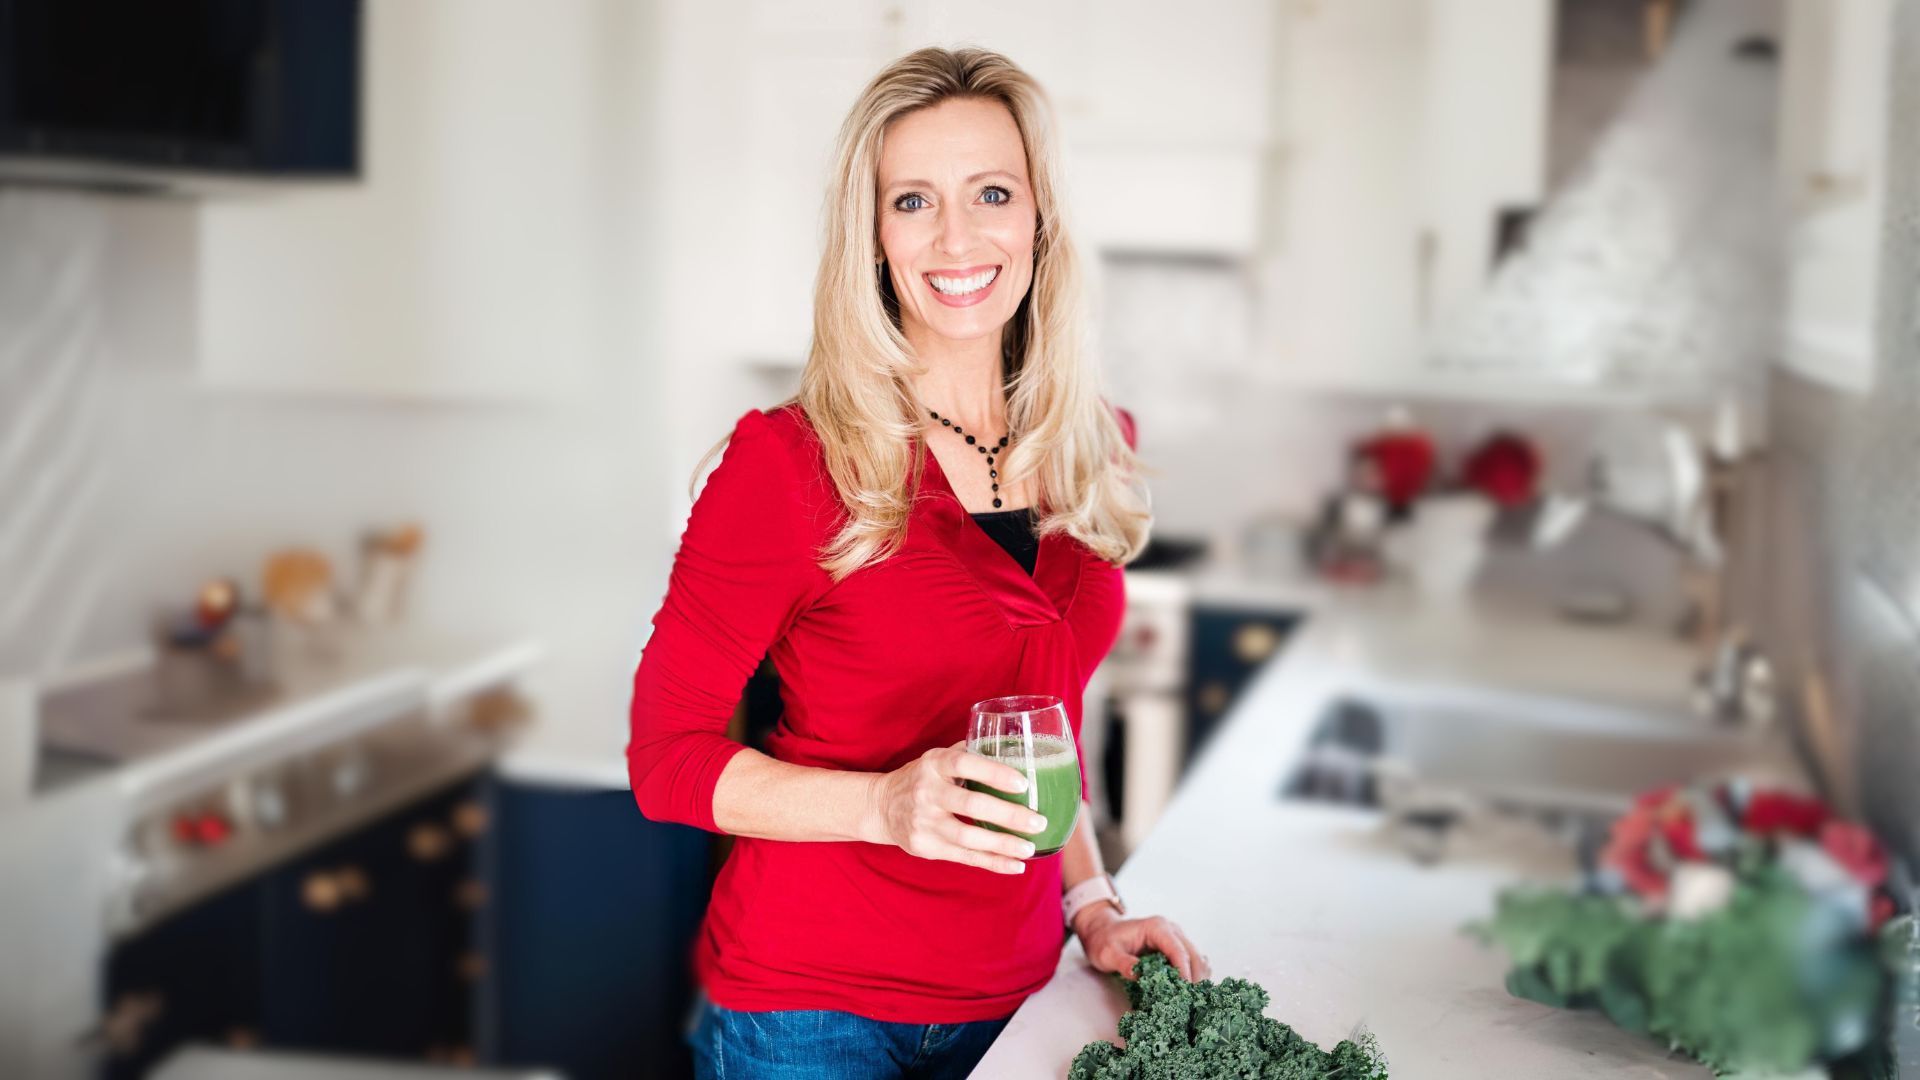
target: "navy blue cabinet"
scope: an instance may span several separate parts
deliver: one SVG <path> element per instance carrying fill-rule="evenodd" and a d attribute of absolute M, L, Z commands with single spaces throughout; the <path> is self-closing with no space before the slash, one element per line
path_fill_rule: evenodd
<path fill-rule="evenodd" d="M 367 1056 L 415 1062 L 468 1060 L 473 1050 L 475 990 L 485 965 L 476 936 L 477 837 L 485 832 L 478 780 L 449 786 L 190 908 L 115 948 L 106 960 L 104 1011 L 109 1015 L 146 1014 L 147 1022 L 130 1027 L 101 1070 L 111 1080 L 141 1076 L 181 1044 L 190 1041 Z"/>
<path fill-rule="evenodd" d="M 689 955 L 710 892 L 715 844 L 701 830 L 647 821 L 626 789 L 537 784 L 488 775 L 453 785 L 200 904 L 118 947 L 107 961 L 106 1005 L 157 1006 L 128 1052 L 113 1056 L 102 1072 L 110 1080 L 139 1078 L 184 1041 L 325 1052 L 401 1061 L 461 1061 L 551 1069 L 573 1080 L 663 1080 L 691 1075 L 681 1029 L 693 999 Z"/>
<path fill-rule="evenodd" d="M 571 1080 L 661 1080 L 691 1075 L 681 1027 L 692 999 L 688 955 L 710 891 L 710 837 L 697 829 L 648 821 L 640 814 L 629 791 L 540 785 L 499 778 L 491 790 L 492 830 L 484 853 L 490 892 L 484 934 L 490 965 L 484 997 L 485 1061 L 502 1065 L 536 1065 L 559 1070 Z"/>
<path fill-rule="evenodd" d="M 253 1037 L 260 1029 L 265 973 L 261 964 L 263 913 L 257 889 L 244 887 L 226 891 L 188 909 L 115 949 L 105 963 L 103 1015 L 110 1017 L 147 1016 L 145 1024 L 129 1025 L 109 1039 L 99 1074 L 106 1080 L 133 1080 L 146 1074 L 178 1046 L 190 1041 L 221 1043 Z"/>
<path fill-rule="evenodd" d="M 485 826 L 478 785 L 466 782 L 414 804 L 269 876 L 262 886 L 267 969 L 275 981 L 265 1000 L 262 1033 L 267 1045 L 408 1060 L 467 1060 L 474 1046 L 473 1008 L 485 958 L 478 948 L 473 903 L 467 891 L 478 872 L 475 840 Z"/>
<path fill-rule="evenodd" d="M 1300 613 L 1217 605 L 1197 605 L 1192 609 L 1189 639 L 1189 660 L 1187 753 L 1188 761 L 1203 747 L 1254 674 L 1279 652 L 1303 617 Z"/>

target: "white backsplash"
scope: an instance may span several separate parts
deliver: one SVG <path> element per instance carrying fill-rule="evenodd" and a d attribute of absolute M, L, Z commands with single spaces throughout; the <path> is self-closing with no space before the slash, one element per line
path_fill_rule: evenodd
<path fill-rule="evenodd" d="M 112 396 L 107 382 L 104 299 L 110 236 L 105 217 L 83 199 L 0 196 L 0 508 L 0 673 L 38 670 L 72 655 L 110 590 L 106 544 L 119 461 L 110 446 Z"/>
<path fill-rule="evenodd" d="M 254 583 L 266 553 L 292 544 L 316 547 L 351 576 L 359 530 L 409 519 L 425 523 L 427 542 L 411 605 L 418 622 L 455 631 L 540 637 L 551 656 L 533 681 L 552 721 L 605 731 L 609 746 L 623 726 L 631 667 L 671 559 L 658 523 L 670 482 L 652 434 L 659 430 L 658 368 L 626 351 L 602 355 L 593 394 L 555 406 L 428 404 L 208 392 L 197 379 L 194 349 L 195 204 L 178 200 L 0 190 L 0 507 L 0 673 L 32 675 L 144 644 L 154 611 L 186 603 L 201 580 L 220 575 Z"/>

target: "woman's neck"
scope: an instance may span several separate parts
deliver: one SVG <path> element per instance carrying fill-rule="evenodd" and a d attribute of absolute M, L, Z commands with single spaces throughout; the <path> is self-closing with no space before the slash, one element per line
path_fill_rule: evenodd
<path fill-rule="evenodd" d="M 913 389 L 925 405 L 971 430 L 985 434 L 1005 431 L 1005 412 L 1000 333 L 972 341 L 956 342 L 944 339 L 909 340 L 926 372 L 913 380 Z"/>

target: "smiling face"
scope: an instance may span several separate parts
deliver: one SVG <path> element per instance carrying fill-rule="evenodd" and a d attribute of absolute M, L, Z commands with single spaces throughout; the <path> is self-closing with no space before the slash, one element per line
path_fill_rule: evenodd
<path fill-rule="evenodd" d="M 1010 111 L 997 101 L 960 97 L 902 116 L 888 127 L 878 168 L 878 237 L 900 308 L 902 327 L 909 342 L 925 341 L 929 335 L 959 343 L 1001 333 L 1032 284 L 1036 213 L 1022 138 Z"/>

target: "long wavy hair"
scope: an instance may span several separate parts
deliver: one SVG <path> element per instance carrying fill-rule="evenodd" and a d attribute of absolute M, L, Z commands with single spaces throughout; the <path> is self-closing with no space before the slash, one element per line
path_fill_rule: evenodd
<path fill-rule="evenodd" d="M 1125 563 L 1143 548 L 1152 521 L 1139 463 L 1099 389 L 1089 356 L 1081 263 L 1066 226 L 1050 104 L 1038 82 L 1006 57 L 988 50 L 926 47 L 902 57 L 883 70 L 866 86 L 839 130 L 827 192 L 824 247 L 815 286 L 813 339 L 796 398 L 822 445 L 825 462 L 849 517 L 820 553 L 820 564 L 835 581 L 900 549 L 921 482 L 920 420 L 927 412 L 912 390 L 912 377 L 923 371 L 901 329 L 898 298 L 880 260 L 876 187 L 883 140 L 892 121 L 959 97 L 998 101 L 1010 111 L 1022 138 L 1038 216 L 1031 287 L 1002 333 L 1007 422 L 1014 439 L 1000 466 L 1009 485 L 1032 479 L 1040 534 L 1067 533 L 1110 562 Z"/>

